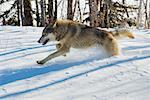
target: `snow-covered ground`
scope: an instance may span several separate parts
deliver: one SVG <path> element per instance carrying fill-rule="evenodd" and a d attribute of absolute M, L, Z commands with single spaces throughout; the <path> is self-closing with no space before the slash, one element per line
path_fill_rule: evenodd
<path fill-rule="evenodd" d="M 106 54 L 102 49 L 95 47 L 87 49 L 71 49 L 71 53 L 68 53 L 66 57 L 61 56 L 54 59 L 43 65 L 36 64 L 36 61 L 41 59 L 45 57 L 56 50 L 54 43 L 50 43 L 44 46 L 36 42 L 41 35 L 42 28 L 30 27 L 22 27 L 0 26 L 0 100 L 150 100 L 150 30 L 141 30 L 131 29 L 135 34 L 136 39 L 123 39 L 118 41 L 120 46 L 122 49 L 122 54 L 118 56 L 114 57 L 106 58 Z"/>

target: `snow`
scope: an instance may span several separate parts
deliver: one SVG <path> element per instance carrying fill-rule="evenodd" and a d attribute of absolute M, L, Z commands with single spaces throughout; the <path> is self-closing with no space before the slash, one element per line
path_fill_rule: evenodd
<path fill-rule="evenodd" d="M 43 46 L 37 43 L 37 41 L 41 35 L 42 29 L 44 28 L 30 27 L 20 27 L 4 26 L 0 26 L 0 100 L 149 100 L 150 96 L 150 38 L 150 30 L 141 30 L 131 29 L 131 31 L 135 33 L 135 39 L 124 39 L 118 40 L 120 46 L 122 50 L 120 55 L 108 58 L 106 52 L 101 48 L 95 47 L 87 49 L 71 49 L 70 53 L 68 53 L 66 57 L 62 56 L 56 58 L 51 60 L 44 65 L 40 65 L 36 64 L 36 61 L 42 59 L 48 55 L 56 50 L 55 43 L 48 43 L 47 45 Z"/>

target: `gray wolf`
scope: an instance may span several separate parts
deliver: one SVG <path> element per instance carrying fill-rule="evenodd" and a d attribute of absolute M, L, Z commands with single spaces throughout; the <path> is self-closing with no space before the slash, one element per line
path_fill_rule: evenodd
<path fill-rule="evenodd" d="M 114 56 L 119 54 L 119 50 L 118 46 L 117 41 L 113 35 L 109 32 L 104 30 L 96 29 L 98 28 L 88 26 L 81 23 L 69 20 L 58 20 L 51 24 L 47 25 L 44 29 L 41 37 L 38 41 L 38 42 L 43 44 L 44 46 L 47 42 L 52 41 L 57 41 L 60 43 L 56 45 L 56 46 L 58 50 L 55 52 L 51 54 L 42 60 L 36 62 L 39 64 L 43 64 L 52 59 L 53 58 L 63 55 L 64 55 L 69 52 L 70 48 L 87 48 L 93 46 L 100 45 L 106 50 L 109 55 L 110 56 Z"/>

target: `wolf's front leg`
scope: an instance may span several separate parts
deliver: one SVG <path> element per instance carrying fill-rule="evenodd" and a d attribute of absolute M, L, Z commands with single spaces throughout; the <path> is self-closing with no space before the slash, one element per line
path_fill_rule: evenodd
<path fill-rule="evenodd" d="M 59 43 L 60 44 L 56 44 L 56 47 L 58 51 L 60 49 L 62 45 Z M 66 55 L 67 54 L 63 54 L 64 58 Z"/>
<path fill-rule="evenodd" d="M 67 51 L 68 53 L 70 48 L 65 46 L 62 46 L 59 50 L 51 54 L 44 59 L 40 61 L 37 61 L 38 64 L 43 64 L 52 59 L 53 58 L 60 56 L 67 53 Z"/>

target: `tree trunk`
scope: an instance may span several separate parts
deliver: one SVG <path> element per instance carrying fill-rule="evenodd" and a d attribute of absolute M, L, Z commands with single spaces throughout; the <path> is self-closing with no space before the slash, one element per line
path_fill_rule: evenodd
<path fill-rule="evenodd" d="M 55 7 L 54 16 L 54 20 L 58 19 L 57 18 L 57 0 L 55 0 Z"/>
<path fill-rule="evenodd" d="M 137 28 L 141 27 L 140 26 L 141 20 L 141 11 L 142 13 L 141 9 L 142 5 L 142 0 L 140 0 L 139 5 L 138 13 L 137 22 Z"/>
<path fill-rule="evenodd" d="M 73 20 L 73 13 L 72 8 L 73 4 L 72 6 L 73 3 L 73 0 L 68 0 L 67 15 L 67 19 Z"/>
<path fill-rule="evenodd" d="M 39 11 L 38 0 L 35 0 L 36 8 L 36 15 L 37 27 L 40 26 L 40 20 Z"/>
<path fill-rule="evenodd" d="M 19 27 L 21 23 L 20 22 L 20 7 L 19 0 L 17 2 L 17 17 L 18 21 L 18 25 Z"/>
<path fill-rule="evenodd" d="M 76 10 L 76 6 L 79 0 L 75 0 L 74 8 L 72 13 L 73 13 L 74 16 Z"/>
<path fill-rule="evenodd" d="M 79 0 L 77 1 L 78 7 L 78 9 L 80 17 L 79 20 L 80 18 L 80 22 L 82 22 L 82 16 L 80 6 L 80 1 Z M 74 14 L 73 15 L 74 17 Z"/>
<path fill-rule="evenodd" d="M 40 4 L 41 6 L 41 26 L 45 26 L 46 22 L 46 7 L 45 0 L 41 0 Z"/>
<path fill-rule="evenodd" d="M 103 5 L 102 18 L 102 22 L 101 27 L 106 27 L 106 21 L 107 9 L 107 4 L 105 2 Z"/>
<path fill-rule="evenodd" d="M 102 1 L 104 0 L 99 0 L 99 11 L 101 11 L 102 5 Z"/>
<path fill-rule="evenodd" d="M 2 24 L 5 25 L 6 25 L 6 21 L 4 15 L 3 17 Z"/>
<path fill-rule="evenodd" d="M 97 12 L 98 12 L 97 9 L 96 0 L 89 0 L 89 7 L 90 15 L 89 13 L 90 17 L 90 25 L 93 26 L 97 26 L 98 25 Z"/>
<path fill-rule="evenodd" d="M 150 1 L 149 3 L 149 12 L 148 23 L 148 28 L 150 28 Z"/>
<path fill-rule="evenodd" d="M 53 23 L 54 18 L 53 13 L 53 0 L 48 0 L 48 8 L 49 20 L 48 18 L 49 22 L 49 23 Z"/>
<path fill-rule="evenodd" d="M 110 26 L 110 16 L 109 16 L 111 12 L 111 6 L 110 8 L 112 1 L 110 0 L 106 0 L 107 9 L 106 14 L 106 24 L 107 22 L 106 27 L 109 28 Z"/>
<path fill-rule="evenodd" d="M 24 15 L 24 11 L 23 0 L 18 0 L 18 18 L 20 22 L 20 26 L 23 26 L 25 23 L 25 21 L 24 18 L 25 20 Z"/>
<path fill-rule="evenodd" d="M 23 0 L 24 8 L 24 19 L 25 23 L 22 24 L 25 26 L 33 26 L 33 21 L 32 12 L 30 0 Z"/>
<path fill-rule="evenodd" d="M 144 25 L 145 23 L 145 28 L 148 28 L 148 0 L 146 0 L 145 4 L 143 0 L 143 2 L 145 10 L 145 22 Z"/>

